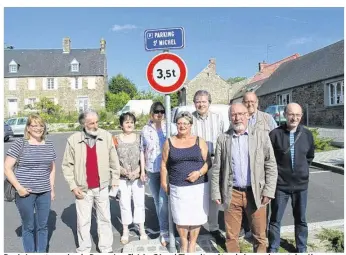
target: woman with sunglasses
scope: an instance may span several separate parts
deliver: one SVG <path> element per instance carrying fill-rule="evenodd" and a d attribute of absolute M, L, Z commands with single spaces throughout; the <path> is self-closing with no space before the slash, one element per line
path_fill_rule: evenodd
<path fill-rule="evenodd" d="M 50 212 L 51 202 L 55 197 L 54 189 L 55 177 L 55 167 L 56 153 L 52 141 L 45 139 L 46 131 L 46 125 L 41 117 L 37 115 L 29 115 L 24 132 L 24 138 L 16 140 L 8 151 L 5 161 L 5 174 L 9 182 L 13 185 L 16 190 L 15 202 L 21 218 L 22 224 L 22 240 L 25 253 L 32 253 L 36 252 L 43 253 L 47 253 L 48 235 L 48 220 Z M 17 161 L 16 173 L 13 169 Z M 35 246 L 35 234 L 37 238 Z M 36 234 L 33 232 L 36 228 Z"/>
<path fill-rule="evenodd" d="M 166 139 L 166 123 L 164 118 L 165 116 L 165 108 L 161 102 L 156 102 L 151 105 L 150 114 L 151 118 L 147 124 L 143 128 L 141 132 L 140 151 L 141 149 L 141 169 L 146 171 L 148 178 L 149 187 L 154 200 L 157 215 L 160 227 L 160 241 L 163 246 L 166 246 L 169 241 L 168 226 L 168 201 L 167 194 L 162 189 L 160 183 L 160 173 L 162 157 L 162 151 L 163 145 Z"/>

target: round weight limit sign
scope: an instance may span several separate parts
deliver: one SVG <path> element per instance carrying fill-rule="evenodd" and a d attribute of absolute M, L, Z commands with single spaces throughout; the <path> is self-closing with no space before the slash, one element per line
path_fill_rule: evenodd
<path fill-rule="evenodd" d="M 152 88 L 158 92 L 168 94 L 172 93 L 180 89 L 183 85 L 187 77 L 187 68 L 185 63 L 182 58 L 175 54 L 171 53 L 161 53 L 156 56 L 152 59 L 148 65 L 147 70 L 147 77 L 148 81 Z"/>

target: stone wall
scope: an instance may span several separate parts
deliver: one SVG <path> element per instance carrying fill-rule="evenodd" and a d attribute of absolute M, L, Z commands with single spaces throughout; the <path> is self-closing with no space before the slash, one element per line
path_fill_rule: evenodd
<path fill-rule="evenodd" d="M 193 104 L 193 97 L 197 90 L 207 90 L 211 95 L 212 99 L 212 103 L 217 104 L 228 104 L 230 99 L 230 84 L 220 77 L 216 72 L 216 63 L 215 59 L 209 59 L 209 65 L 200 73 L 186 85 L 186 104 Z"/>
<path fill-rule="evenodd" d="M 82 84 L 81 88 L 77 89 L 73 89 L 72 79 L 69 77 L 58 77 L 57 80 L 58 88 L 54 90 L 48 90 L 43 88 L 44 77 L 39 77 L 35 78 L 35 90 L 29 90 L 28 86 L 29 78 L 17 78 L 16 86 L 16 90 L 9 90 L 9 79 L 5 78 L 4 85 L 4 96 L 5 100 L 4 109 L 5 117 L 8 117 L 8 108 L 7 99 L 17 99 L 19 112 L 23 112 L 25 104 L 26 104 L 25 99 L 34 98 L 38 101 L 40 97 L 45 97 L 54 98 L 55 103 L 61 105 L 64 111 L 69 112 L 77 111 L 77 101 L 78 97 L 88 97 L 89 101 L 89 107 L 97 109 L 103 109 L 105 106 L 105 94 L 106 86 L 104 77 L 101 76 L 97 77 L 80 77 Z M 95 78 L 95 84 L 94 88 L 88 88 L 88 78 Z"/>
<path fill-rule="evenodd" d="M 344 105 L 336 106 L 326 106 L 324 100 L 325 100 L 324 85 L 323 81 L 309 84 L 297 87 L 291 89 L 292 97 L 292 101 L 300 104 L 303 108 L 304 114 L 302 122 L 303 124 L 307 124 L 307 117 L 309 126 L 337 127 L 344 127 Z M 259 97 L 259 106 L 261 110 L 265 110 L 267 106 L 277 104 L 276 94 L 279 92 L 274 93 Z"/>

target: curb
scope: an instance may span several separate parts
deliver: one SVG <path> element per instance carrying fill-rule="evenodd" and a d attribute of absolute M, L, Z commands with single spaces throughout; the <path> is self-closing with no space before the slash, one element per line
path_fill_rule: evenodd
<path fill-rule="evenodd" d="M 315 166 L 328 170 L 329 170 L 336 173 L 344 175 L 344 168 L 330 165 L 325 164 L 317 162 L 312 162 L 312 165 Z"/>

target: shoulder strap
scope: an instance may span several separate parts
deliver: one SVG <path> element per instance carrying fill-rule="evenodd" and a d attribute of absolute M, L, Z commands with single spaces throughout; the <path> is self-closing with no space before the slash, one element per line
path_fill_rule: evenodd
<path fill-rule="evenodd" d="M 111 137 L 113 138 L 113 141 L 115 148 L 118 148 L 118 140 L 116 136 Z"/>
<path fill-rule="evenodd" d="M 17 168 L 19 164 L 19 161 L 22 156 L 24 148 L 25 142 L 25 138 L 22 138 L 22 141 L 20 151 L 17 158 L 15 165 L 14 169 L 15 168 Z"/>
<path fill-rule="evenodd" d="M 302 133 L 302 131 L 300 131 L 297 135 L 293 143 L 293 144 L 290 145 L 288 149 L 283 153 L 286 154 L 290 151 L 290 150 L 292 147 L 297 141 L 300 137 Z"/>
<path fill-rule="evenodd" d="M 199 147 L 199 136 L 198 135 L 196 139 L 196 143 Z"/>
<path fill-rule="evenodd" d="M 171 138 L 168 138 L 169 145 L 170 149 L 172 147 Z"/>

